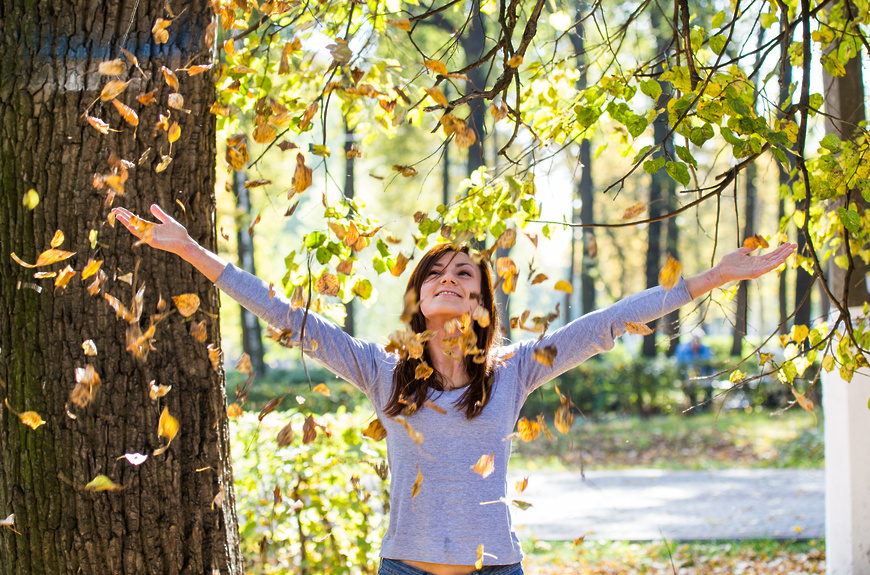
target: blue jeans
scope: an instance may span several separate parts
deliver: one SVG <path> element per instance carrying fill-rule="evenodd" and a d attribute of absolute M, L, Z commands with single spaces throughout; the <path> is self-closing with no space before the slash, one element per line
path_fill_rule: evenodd
<path fill-rule="evenodd" d="M 401 561 L 385 558 L 381 558 L 380 567 L 378 571 L 378 575 L 432 575 L 428 572 L 409 565 Z M 509 565 L 503 565 L 485 566 L 481 569 L 473 571 L 468 575 L 524 575 L 521 562 Z"/>

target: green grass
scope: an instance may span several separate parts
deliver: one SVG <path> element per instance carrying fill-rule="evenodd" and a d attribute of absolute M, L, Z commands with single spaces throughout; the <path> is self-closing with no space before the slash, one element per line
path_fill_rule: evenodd
<path fill-rule="evenodd" d="M 795 409 L 777 415 L 755 409 L 749 413 L 742 411 L 694 414 L 676 414 L 646 418 L 630 417 L 612 418 L 600 421 L 576 420 L 568 437 L 552 430 L 556 439 L 548 440 L 542 435 L 528 444 L 515 438 L 512 465 L 519 469 L 548 469 L 557 470 L 585 468 L 594 470 L 630 468 L 691 469 L 762 468 L 822 468 L 824 464 L 823 424 L 808 413 Z"/>

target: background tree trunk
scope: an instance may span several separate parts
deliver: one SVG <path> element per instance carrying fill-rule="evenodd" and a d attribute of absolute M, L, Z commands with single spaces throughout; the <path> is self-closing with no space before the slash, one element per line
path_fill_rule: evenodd
<path fill-rule="evenodd" d="M 343 193 L 347 200 L 353 200 L 355 196 L 355 161 L 357 149 L 356 144 L 356 134 L 353 127 L 348 124 L 345 117 L 344 123 L 345 135 L 345 143 L 344 147 L 345 155 L 345 183 Z M 344 328 L 345 332 L 352 336 L 356 335 L 355 327 L 354 300 L 352 300 L 345 305 L 346 313 Z"/>
<path fill-rule="evenodd" d="M 742 356 L 743 341 L 747 331 L 748 297 L 748 281 L 740 281 L 736 297 L 736 307 L 735 322 L 732 334 L 732 342 L 730 355 L 736 357 Z M 745 203 L 744 210 L 745 216 L 743 234 L 744 240 L 755 235 L 756 229 L 755 207 L 757 192 L 755 181 L 757 174 L 757 166 L 753 163 L 746 169 L 745 196 Z"/>
<path fill-rule="evenodd" d="M 113 3 L 1 0 L 0 19 L 4 31 L 0 46 L 0 289 L 0 399 L 16 411 L 36 410 L 47 423 L 33 431 L 4 406 L 0 410 L 0 515 L 15 514 L 15 531 L 0 529 L 0 574 L 189 574 L 241 573 L 222 375 L 211 366 L 205 344 L 189 336 L 190 323 L 175 313 L 159 324 L 146 362 L 137 362 L 126 349 L 127 328 L 101 296 L 90 296 L 79 274 L 89 258 L 105 260 L 101 269 L 109 276 L 102 289 L 129 305 L 134 288 L 119 279 L 132 271 L 135 287 L 145 285 L 143 320 L 157 312 L 158 300 L 186 293 L 198 293 L 203 305 L 192 321 L 206 320 L 209 344 L 220 345 L 217 292 L 209 281 L 180 259 L 148 248 L 130 249 L 134 239 L 126 230 L 107 226 L 106 190 L 93 187 L 94 174 L 107 173 L 110 151 L 135 163 L 149 147 L 151 156 L 131 170 L 125 195 L 114 201 L 142 214 L 156 201 L 187 226 L 193 239 L 214 250 L 215 120 L 208 110 L 213 100 L 213 73 L 180 79 L 186 114 L 173 111 L 172 120 L 180 122 L 181 138 L 172 146 L 173 161 L 163 173 L 154 172 L 162 154 L 170 153 L 165 131 L 154 135 L 158 112 L 166 114 L 168 88 L 159 67 L 174 69 L 209 60 L 204 34 L 213 14 L 205 1 L 188 2 L 170 24 L 168 43 L 155 46 L 150 29 L 158 17 L 169 18 L 162 0 L 121 0 Z M 96 72 L 99 62 L 119 57 L 122 46 L 138 57 L 148 80 L 128 65 L 121 78 L 133 80 L 120 99 L 141 116 L 138 132 L 122 122 L 114 106 L 96 102 L 88 114 L 101 117 L 118 131 L 101 136 L 82 116 L 107 82 Z M 67 236 L 62 248 L 77 255 L 46 270 L 72 265 L 77 272 L 64 291 L 10 260 L 9 252 L 33 262 L 59 228 Z M 103 384 L 90 406 L 80 409 L 69 400 L 77 368 L 93 364 Z M 180 432 L 164 455 L 151 455 L 166 441 L 156 435 L 163 406 L 180 421 Z M 107 475 L 124 490 L 89 492 L 83 487 L 98 475 Z M 149 382 L 173 386 L 158 402 L 149 398 Z M 22 205 L 22 197 L 33 188 L 42 200 L 32 212 Z M 119 457 L 131 451 L 150 455 L 144 463 L 136 467 Z M 135 96 L 155 89 L 158 105 L 141 106 Z M 84 356 L 82 342 L 95 340 L 98 356 Z M 94 248 L 89 238 L 92 229 L 98 232 Z M 41 293 L 28 287 L 40 283 Z"/>
<path fill-rule="evenodd" d="M 248 176 L 242 171 L 234 171 L 233 187 L 236 198 L 237 241 L 240 267 L 251 274 L 256 275 L 256 269 L 254 257 L 254 243 L 249 227 L 252 221 L 251 214 L 251 206 L 249 190 L 244 186 Z M 266 371 L 261 330 L 259 319 L 252 313 L 240 305 L 243 351 L 249 355 L 253 371 L 260 376 L 264 375 Z"/>

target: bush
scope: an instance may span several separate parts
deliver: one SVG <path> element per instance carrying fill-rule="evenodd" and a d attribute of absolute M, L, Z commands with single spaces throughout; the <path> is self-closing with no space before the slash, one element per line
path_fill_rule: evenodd
<path fill-rule="evenodd" d="M 302 440 L 302 423 L 307 415 L 295 410 L 272 413 L 259 422 L 254 414 L 248 413 L 231 423 L 236 495 L 242 551 L 248 574 L 294 573 L 304 574 L 327 573 L 376 574 L 380 542 L 385 531 L 389 502 L 385 442 L 373 442 L 359 433 L 373 413 L 369 410 L 358 409 L 351 415 L 342 406 L 335 413 L 316 417 L 317 437 L 307 445 Z M 294 437 L 289 446 L 279 448 L 275 438 L 282 427 L 292 421 Z"/>

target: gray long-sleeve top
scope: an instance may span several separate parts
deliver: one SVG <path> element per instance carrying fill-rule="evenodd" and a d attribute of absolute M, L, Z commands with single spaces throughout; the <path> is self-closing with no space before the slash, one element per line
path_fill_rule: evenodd
<path fill-rule="evenodd" d="M 541 341 L 528 340 L 492 350 L 497 359 L 490 399 L 480 415 L 467 421 L 464 411 L 453 406 L 465 389 L 434 392 L 430 400 L 446 411 L 446 415 L 425 407 L 406 419 L 414 430 L 423 434 L 423 442 L 416 444 L 402 423 L 383 414 L 391 393 L 397 356 L 386 352 L 382 346 L 350 337 L 338 326 L 310 312 L 306 320 L 303 347 L 311 357 L 367 394 L 387 432 L 388 463 L 391 471 L 390 520 L 381 548 L 381 557 L 461 565 L 476 563 L 478 544 L 484 544 L 484 563 L 491 566 L 521 562 L 523 555 L 518 538 L 512 528 L 507 499 L 508 488 L 506 476 L 511 449 L 511 435 L 525 399 L 533 390 L 592 356 L 612 348 L 616 338 L 626 331 L 625 322 L 647 323 L 666 314 L 692 300 L 683 280 L 673 289 L 652 288 L 629 297 L 609 307 L 588 314 L 545 336 Z M 304 311 L 281 296 L 269 297 L 269 288 L 263 281 L 229 264 L 215 285 L 269 324 L 291 332 L 290 337 L 298 345 Z M 532 358 L 536 346 L 555 346 L 557 353 L 550 367 Z M 494 455 L 494 471 L 485 478 L 471 469 L 483 455 Z M 419 470 L 423 478 L 419 494 L 412 498 L 412 489 Z"/>

